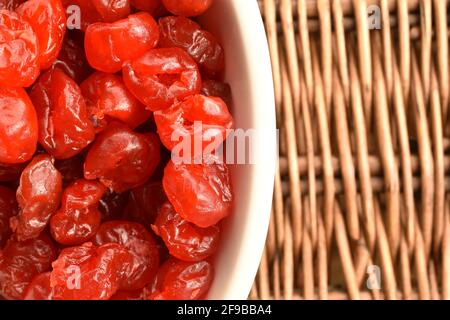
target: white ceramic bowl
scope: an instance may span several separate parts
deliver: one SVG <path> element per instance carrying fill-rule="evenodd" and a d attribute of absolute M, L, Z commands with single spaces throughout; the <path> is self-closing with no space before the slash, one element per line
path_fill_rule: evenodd
<path fill-rule="evenodd" d="M 276 133 L 274 93 L 270 58 L 264 26 L 256 0 L 215 0 L 211 9 L 199 19 L 204 27 L 218 37 L 224 47 L 226 55 L 226 68 L 225 81 L 231 85 L 233 93 L 233 114 L 237 128 L 254 129 L 256 133 L 253 140 L 252 146 L 255 163 L 251 165 L 233 165 L 232 170 L 235 201 L 233 213 L 224 223 L 222 245 L 216 257 L 216 276 L 207 299 L 240 300 L 247 299 L 259 265 L 266 238 L 270 216 L 276 159 Z"/>

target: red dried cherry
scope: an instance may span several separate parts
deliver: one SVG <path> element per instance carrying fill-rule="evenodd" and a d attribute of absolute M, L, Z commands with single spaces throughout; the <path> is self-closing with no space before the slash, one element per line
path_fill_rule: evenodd
<path fill-rule="evenodd" d="M 16 215 L 18 211 L 18 206 L 16 201 L 16 197 L 14 192 L 8 188 L 0 186 L 0 249 L 4 247 L 12 232 L 9 224 L 10 218 Z"/>
<path fill-rule="evenodd" d="M 52 65 L 58 54 L 61 49 L 66 29 L 66 20 L 65 11 L 60 0 L 29 0 L 21 5 L 16 11 L 20 16 L 30 23 L 38 39 L 39 57 L 39 64 L 41 69 L 47 69 Z"/>
<path fill-rule="evenodd" d="M 182 102 L 175 104 L 171 107 L 154 113 L 154 118 L 158 128 L 159 135 L 164 146 L 181 157 L 188 159 L 201 155 L 205 153 L 209 154 L 216 150 L 227 138 L 229 131 L 234 125 L 232 117 L 228 110 L 227 106 L 222 99 L 214 97 L 206 97 L 202 95 L 192 95 Z"/>
<path fill-rule="evenodd" d="M 121 19 L 126 18 L 130 13 L 130 0 L 91 0 L 94 7 L 101 17 L 101 21 L 106 22 L 114 22 Z"/>
<path fill-rule="evenodd" d="M 207 31 L 201 29 L 200 25 L 189 19 L 184 17 L 169 16 L 160 19 L 159 24 L 161 35 L 159 47 L 178 47 L 184 49 L 197 63 L 202 72 L 210 76 L 214 76 L 224 69 L 225 62 L 224 59 L 224 51 L 222 47 L 213 35 Z"/>
<path fill-rule="evenodd" d="M 19 187 L 17 191 L 17 198 L 20 209 L 19 216 L 11 218 L 11 226 L 19 240 L 21 241 L 37 237 L 46 227 L 52 214 L 58 209 L 60 202 L 62 190 L 62 176 L 54 166 L 54 159 L 47 155 L 37 155 L 25 169 L 21 175 Z"/>
<path fill-rule="evenodd" d="M 170 107 L 177 100 L 183 99 L 193 94 L 199 93 L 201 89 L 201 77 L 196 64 L 188 54 L 184 50 L 177 48 L 163 48 L 151 50 L 135 60 L 125 63 L 123 70 L 124 81 L 126 85 L 134 95 L 152 111 L 164 109 Z"/>
<path fill-rule="evenodd" d="M 159 252 L 155 241 L 150 233 L 140 224 L 127 221 L 110 221 L 102 224 L 99 229 L 95 237 L 94 243 L 99 246 L 109 243 L 117 243 L 122 245 L 132 253 L 133 257 L 133 262 L 126 271 L 127 275 L 124 281 L 120 285 L 121 289 L 132 290 L 142 289 L 151 282 L 156 274 L 159 264 Z"/>
<path fill-rule="evenodd" d="M 135 133 L 126 126 L 119 123 L 111 123 L 98 137 L 90 149 L 87 155 L 84 168 L 85 178 L 90 180 L 97 179 L 112 190 L 119 193 L 134 188 L 143 184 L 150 178 L 158 165 L 160 161 L 160 145 L 158 137 L 152 133 L 145 134 Z"/>
<path fill-rule="evenodd" d="M 120 245 L 115 243 L 108 244 L 98 247 L 89 242 L 77 247 L 72 247 L 63 250 L 57 260 L 52 263 L 53 269 L 50 278 L 50 284 L 53 294 L 54 300 L 106 300 L 113 296 L 120 287 L 120 282 L 124 280 L 125 273 L 132 261 L 132 256 L 127 249 Z"/>
<path fill-rule="evenodd" d="M 113 23 L 97 23 L 90 25 L 86 31 L 85 44 L 86 57 L 92 67 L 100 71 L 111 73 L 120 71 L 125 61 L 134 59 L 140 56 L 157 45 L 159 38 L 159 32 L 157 23 L 150 14 L 144 12 L 131 15 L 127 18 Z"/>
<path fill-rule="evenodd" d="M 59 69 L 51 69 L 42 75 L 32 89 L 30 95 L 36 109 L 38 115 L 39 125 L 39 141 L 46 151 L 58 159 L 66 159 L 74 156 L 81 152 L 87 145 L 94 140 L 95 133 L 92 123 L 88 117 L 85 102 L 78 86 L 72 79 Z"/>
<path fill-rule="evenodd" d="M 0 295 L 7 299 L 22 299 L 25 289 L 33 278 L 39 274 L 48 271 L 51 266 L 52 261 L 56 258 L 56 250 L 50 239 L 46 235 L 42 234 L 37 238 L 20 242 L 10 240 L 4 249 L 0 253 Z"/>
<path fill-rule="evenodd" d="M 193 262 L 188 262 L 180 261 L 174 258 L 171 258 L 165 262 L 158 272 L 158 274 L 153 283 L 148 299 L 157 300 L 198 300 L 204 298 L 210 287 L 214 276 L 214 270 L 212 264 L 207 261 Z"/>
<path fill-rule="evenodd" d="M 122 78 L 116 75 L 99 72 L 96 72 L 83 82 L 80 87 L 86 102 L 88 112 L 90 115 L 94 124 L 98 131 L 103 130 L 112 119 L 118 120 L 126 124 L 131 128 L 134 129 L 146 121 L 151 117 L 151 112 L 146 110 L 144 105 L 139 102 L 129 91 L 124 84 Z"/>
<path fill-rule="evenodd" d="M 166 167 L 163 179 L 163 185 L 168 198 L 174 207 L 177 213 L 186 220 L 195 224 L 200 227 L 204 228 L 212 226 L 216 224 L 230 213 L 233 198 L 230 179 L 230 175 L 226 164 L 216 162 L 211 164 L 176 164 L 171 161 Z"/>
<path fill-rule="evenodd" d="M 25 291 L 23 299 L 26 300 L 52 300 L 52 291 L 50 285 L 50 276 L 51 272 L 47 272 L 36 275 L 33 279 L 27 287 Z"/>
<path fill-rule="evenodd" d="M 31 159 L 36 150 L 38 135 L 38 124 L 37 115 L 34 107 L 26 92 L 21 88 L 11 88 L 0 85 L 0 162 L 4 164 L 14 164 L 23 163 Z"/>
<path fill-rule="evenodd" d="M 27 87 L 34 83 L 39 74 L 39 60 L 38 39 L 33 30 L 31 25 L 16 13 L 8 10 L 0 10 L 0 49 L 2 60 L 0 66 L 0 85 L 4 86 Z"/>
<path fill-rule="evenodd" d="M 185 220 L 176 212 L 170 203 L 166 203 L 160 210 L 157 219 L 152 227 L 156 234 L 162 238 L 172 256 L 184 261 L 201 261 L 213 255 L 217 250 L 219 244 L 220 234 L 220 227 L 216 225 L 206 228 L 201 228 Z"/>
<path fill-rule="evenodd" d="M 154 222 L 160 208 L 167 200 L 163 187 L 161 182 L 154 182 L 150 181 L 144 185 L 133 189 L 130 191 L 129 200 L 126 208 L 124 218 L 149 226 Z"/>
<path fill-rule="evenodd" d="M 213 2 L 213 0 L 162 0 L 164 5 L 172 14 L 181 16 L 190 17 L 201 15 L 209 9 Z"/>
<path fill-rule="evenodd" d="M 76 181 L 64 190 L 62 198 L 62 204 L 61 209 L 56 212 L 51 218 L 50 223 L 50 230 L 53 237 L 56 241 L 64 245 L 76 245 L 84 243 L 93 237 L 99 228 L 101 219 L 101 214 L 98 208 L 98 203 L 106 191 L 106 189 L 100 182 L 81 179 Z"/>
<path fill-rule="evenodd" d="M 78 83 L 84 80 L 92 71 L 89 64 L 86 59 L 83 45 L 79 43 L 78 39 L 67 34 L 66 35 L 61 50 L 56 60 L 53 64 L 53 68 L 59 68 Z"/>
<path fill-rule="evenodd" d="M 219 97 L 229 106 L 231 105 L 232 101 L 232 97 L 231 88 L 229 84 L 214 80 L 208 79 L 202 81 L 202 94 L 209 96 Z"/>
<path fill-rule="evenodd" d="M 13 11 L 19 7 L 22 3 L 26 1 L 27 0 L 0 0 L 0 10 L 4 10 L 2 9 Z"/>

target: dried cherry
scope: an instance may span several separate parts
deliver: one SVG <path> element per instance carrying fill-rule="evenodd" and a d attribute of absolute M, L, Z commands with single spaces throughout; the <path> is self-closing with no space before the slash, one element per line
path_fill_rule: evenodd
<path fill-rule="evenodd" d="M 21 242 L 14 240 L 10 240 L 5 247 L 0 253 L 0 295 L 7 299 L 22 299 L 25 289 L 34 277 L 39 274 L 49 270 L 52 262 L 56 257 L 56 250 L 50 238 L 42 233 L 39 237 Z"/>
<path fill-rule="evenodd" d="M 178 260 L 174 258 L 171 258 L 163 264 L 159 270 L 158 274 L 153 283 L 147 298 L 153 300 L 198 300 L 204 298 L 210 287 L 214 276 L 214 270 L 212 265 L 209 261 L 191 262 L 186 262 Z"/>
<path fill-rule="evenodd" d="M 167 109 L 155 112 L 154 117 L 158 130 L 159 135 L 164 146 L 181 157 L 191 159 L 204 153 L 211 154 L 225 141 L 228 136 L 230 131 L 234 124 L 233 119 L 228 110 L 227 106 L 222 99 L 214 97 L 206 97 L 202 95 L 194 95 L 189 97 L 185 100 Z"/>
<path fill-rule="evenodd" d="M 182 16 L 191 17 L 201 15 L 209 9 L 213 2 L 213 0 L 162 0 L 164 5 L 172 14 Z"/>
<path fill-rule="evenodd" d="M 125 279 L 121 282 L 120 287 L 127 290 L 135 290 L 143 288 L 152 281 L 157 272 L 159 264 L 159 252 L 155 241 L 150 233 L 140 224 L 127 221 L 110 221 L 102 224 L 99 229 L 94 239 L 94 243 L 100 246 L 109 243 L 117 243 L 122 245 L 132 253 L 133 257 L 133 263 L 129 265 Z"/>
<path fill-rule="evenodd" d="M 156 46 L 159 40 L 159 32 L 157 23 L 150 14 L 142 12 L 128 16 L 126 19 L 117 21 L 113 23 L 95 23 L 89 26 L 86 31 L 85 42 L 85 50 L 87 59 L 92 67 L 100 71 L 111 73 L 121 71 L 124 61 L 135 59 Z"/>
<path fill-rule="evenodd" d="M 33 84 L 39 74 L 39 58 L 38 39 L 33 30 L 31 25 L 16 13 L 8 10 L 0 10 L 0 49 L 2 60 L 0 67 L 0 85 L 4 86 L 27 87 Z"/>
<path fill-rule="evenodd" d="M 100 225 L 101 217 L 101 213 L 98 208 L 99 201 L 103 196 L 107 189 L 99 182 L 80 179 L 68 186 L 63 192 L 61 208 L 51 217 L 50 224 L 50 230 L 53 237 L 56 241 L 64 245 L 79 245 L 91 239 L 97 231 Z"/>
<path fill-rule="evenodd" d="M 129 91 L 124 84 L 122 78 L 116 75 L 99 72 L 96 72 L 83 82 L 80 87 L 86 102 L 88 112 L 97 130 L 102 131 L 112 119 L 120 121 L 126 124 L 131 128 L 134 129 L 146 121 L 151 117 L 151 112 L 146 110 L 144 105 L 139 102 Z"/>
<path fill-rule="evenodd" d="M 81 152 L 84 148 L 94 140 L 95 132 L 91 121 L 88 116 L 84 99 L 78 86 L 72 79 L 59 69 L 51 69 L 42 75 L 32 89 L 30 95 L 36 109 L 38 115 L 39 127 L 39 141 L 46 151 L 58 159 L 66 159 L 74 156 Z"/>
<path fill-rule="evenodd" d="M 27 287 L 25 291 L 23 299 L 26 300 L 52 300 L 53 297 L 52 292 L 50 285 L 50 276 L 51 272 L 46 272 L 38 275 L 33 278 L 33 279 Z"/>
<path fill-rule="evenodd" d="M 185 17 L 170 16 L 159 19 L 159 25 L 161 33 L 159 47 L 178 47 L 184 49 L 197 63 L 202 72 L 210 76 L 215 76 L 224 69 L 225 62 L 224 57 L 224 51 L 222 47 L 213 35 L 207 31 L 202 29 L 197 23 Z"/>
<path fill-rule="evenodd" d="M 216 225 L 206 228 L 201 228 L 185 220 L 176 212 L 170 203 L 165 203 L 160 210 L 157 219 L 152 227 L 156 234 L 162 238 L 172 256 L 184 261 L 201 261 L 213 255 L 217 250 L 220 238 L 220 227 Z"/>
<path fill-rule="evenodd" d="M 117 123 L 112 123 L 99 135 L 90 149 L 87 155 L 84 168 L 85 178 L 90 180 L 99 179 L 104 184 L 112 190 L 119 193 L 134 188 L 143 184 L 149 179 L 157 167 L 160 160 L 160 145 L 158 137 L 152 133 L 144 134 L 136 133 L 123 124 Z"/>
<path fill-rule="evenodd" d="M 18 216 L 11 218 L 11 226 L 17 238 L 21 241 L 37 237 L 46 227 L 52 214 L 58 209 L 60 202 L 62 190 L 62 177 L 54 165 L 54 159 L 48 155 L 42 154 L 34 157 L 30 164 L 26 167 L 21 176 L 20 183 L 17 193 L 17 198 L 20 209 Z"/>
<path fill-rule="evenodd" d="M 199 93 L 201 89 L 201 77 L 197 66 L 195 62 L 184 50 L 177 48 L 161 48 L 150 50 L 140 57 L 136 59 L 125 63 L 123 71 L 124 82 L 129 89 L 140 101 L 146 105 L 148 109 L 154 111 L 164 109 L 169 107 L 177 100 L 183 99 L 193 94 Z"/>
<path fill-rule="evenodd" d="M 230 213 L 233 197 L 230 179 L 230 175 L 226 164 L 217 161 L 210 164 L 206 163 L 200 164 L 176 164 L 171 161 L 166 167 L 163 179 L 163 186 L 169 200 L 174 207 L 176 212 L 182 217 L 188 221 L 195 224 L 200 227 L 204 228 L 212 226 L 216 224 Z"/>
<path fill-rule="evenodd" d="M 60 0 L 28 0 L 19 7 L 17 8 L 16 12 L 23 18 L 30 23 L 38 39 L 39 59 L 39 64 L 41 69 L 47 69 L 52 65 L 61 49 L 66 29 L 66 17 L 64 8 Z"/>

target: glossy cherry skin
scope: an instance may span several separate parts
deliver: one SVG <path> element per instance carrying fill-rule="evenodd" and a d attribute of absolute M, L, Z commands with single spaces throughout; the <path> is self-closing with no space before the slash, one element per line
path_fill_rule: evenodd
<path fill-rule="evenodd" d="M 201 228 L 185 220 L 176 212 L 170 203 L 166 203 L 160 210 L 157 219 L 152 227 L 155 233 L 161 237 L 169 250 L 171 255 L 183 261 L 201 261 L 213 255 L 217 250 L 220 239 L 220 227 L 216 225 L 206 228 Z"/>
<path fill-rule="evenodd" d="M 90 180 L 99 179 L 105 185 L 112 190 L 119 193 L 139 186 L 143 184 L 152 176 L 160 161 L 160 145 L 158 137 L 152 133 L 145 134 L 135 133 L 126 126 L 118 123 L 113 123 L 101 133 L 98 136 L 87 155 L 84 168 L 84 172 L 85 178 Z"/>
<path fill-rule="evenodd" d="M 39 74 L 39 58 L 38 39 L 33 30 L 31 25 L 16 13 L 8 10 L 0 10 L 0 50 L 2 59 L 0 66 L 0 86 L 4 86 L 27 87 L 34 83 Z"/>
<path fill-rule="evenodd" d="M 4 10 L 2 9 L 13 11 L 17 9 L 22 3 L 26 1 L 27 0 L 0 0 L 0 10 Z"/>
<path fill-rule="evenodd" d="M 163 183 L 164 189 L 169 200 L 181 217 L 192 223 L 200 227 L 205 228 L 215 225 L 221 220 L 230 214 L 233 198 L 230 175 L 226 164 L 221 163 L 205 164 L 176 164 L 170 161 L 165 169 Z"/>
<path fill-rule="evenodd" d="M 49 270 L 52 262 L 56 257 L 56 250 L 50 238 L 43 234 L 37 238 L 19 242 L 11 239 L 0 253 L 0 295 L 7 299 L 22 299 L 25 289 L 33 278 L 37 275 Z"/>
<path fill-rule="evenodd" d="M 50 285 L 52 289 L 54 300 L 106 300 L 112 297 L 120 287 L 120 282 L 126 277 L 126 272 L 133 260 L 133 258 L 129 251 L 119 244 L 111 243 L 98 247 L 89 242 L 80 246 L 68 248 L 63 250 L 56 261 L 52 263 L 53 269 L 50 278 Z"/>
<path fill-rule="evenodd" d="M 21 241 L 37 237 L 44 229 L 47 225 L 51 216 L 59 208 L 62 190 L 62 176 L 54 166 L 54 159 L 46 154 L 42 154 L 34 157 L 30 164 L 26 167 L 21 176 L 20 183 L 17 193 L 17 198 L 20 209 L 19 216 L 11 218 L 11 227 L 15 232 L 17 239 Z"/>
<path fill-rule="evenodd" d="M 194 158 L 205 153 L 209 154 L 216 150 L 226 139 L 234 125 L 233 119 L 228 110 L 227 106 L 222 99 L 214 97 L 206 97 L 202 95 L 193 95 L 181 102 L 167 109 L 155 112 L 154 117 L 162 143 L 177 156 L 189 159 Z"/>
<path fill-rule="evenodd" d="M 7 164 L 16 164 L 23 163 L 31 159 L 36 150 L 38 135 L 38 124 L 37 115 L 32 103 L 25 91 L 21 88 L 13 88 L 0 85 L 0 163 Z"/>
<path fill-rule="evenodd" d="M 181 16 L 190 17 L 201 15 L 209 9 L 213 2 L 213 0 L 162 0 L 164 5 L 172 14 Z"/>
<path fill-rule="evenodd" d="M 210 79 L 204 79 L 202 83 L 202 88 L 201 92 L 206 96 L 220 97 L 229 107 L 232 103 L 232 93 L 231 88 L 229 84 L 214 80 Z"/>
<path fill-rule="evenodd" d="M 178 260 L 174 258 L 171 258 L 164 263 L 160 269 L 156 278 L 148 295 L 148 299 L 155 300 L 199 300 L 204 298 L 210 287 L 214 276 L 214 270 L 212 265 L 209 261 L 191 262 L 186 262 Z"/>
<path fill-rule="evenodd" d="M 178 47 L 184 49 L 196 62 L 203 73 L 210 76 L 215 76 L 224 69 L 225 61 L 223 48 L 211 33 L 201 28 L 200 25 L 189 19 L 184 17 L 169 16 L 159 19 L 159 25 L 161 32 L 159 47 Z"/>
<path fill-rule="evenodd" d="M 130 0 L 91 0 L 94 7 L 101 17 L 101 21 L 106 22 L 114 22 L 118 20 L 126 18 L 130 13 Z"/>
<path fill-rule="evenodd" d="M 159 264 L 159 254 L 157 245 L 151 234 L 140 224 L 127 221 L 110 221 L 102 224 L 99 229 L 95 237 L 94 243 L 98 246 L 109 243 L 117 243 L 122 245 L 132 253 L 134 258 L 133 263 L 128 270 L 126 278 L 120 285 L 121 289 L 133 290 L 142 289 L 152 281 L 157 272 Z"/>
<path fill-rule="evenodd" d="M 39 142 L 49 154 L 58 159 L 66 159 L 74 156 L 81 152 L 84 148 L 94 140 L 95 134 L 93 126 L 88 116 L 84 99 L 78 86 L 72 79 L 59 69 L 51 69 L 42 75 L 32 89 L 30 95 L 37 112 L 39 124 Z"/>
<path fill-rule="evenodd" d="M 106 192 L 106 188 L 98 181 L 91 181 L 80 179 L 68 186 L 63 192 L 61 208 L 51 217 L 50 224 L 50 230 L 53 237 L 57 242 L 66 245 L 79 245 L 91 239 L 95 234 L 100 226 L 101 216 L 98 206 L 100 200 Z"/>
<path fill-rule="evenodd" d="M 193 94 L 199 93 L 201 89 L 201 77 L 197 66 L 195 62 L 184 50 L 177 48 L 163 48 L 150 50 L 140 57 L 134 60 L 125 63 L 123 70 L 123 77 L 126 85 L 133 94 L 152 111 L 161 110 L 170 107 L 177 100 L 183 99 Z"/>
<path fill-rule="evenodd" d="M 124 217 L 129 220 L 140 223 L 147 226 L 151 225 L 155 220 L 159 210 L 161 207 L 167 200 L 163 187 L 161 182 L 151 181 L 139 187 L 132 189 L 130 192 L 128 203 L 126 207 Z"/>
<path fill-rule="evenodd" d="M 99 131 L 103 130 L 111 120 L 117 120 L 126 124 L 132 129 L 136 128 L 151 117 L 151 112 L 146 110 L 144 105 L 137 100 L 126 87 L 121 77 L 116 75 L 99 72 L 95 72 L 80 85 L 81 90 L 86 102 L 87 108 L 95 127 Z"/>
<path fill-rule="evenodd" d="M 11 217 L 15 216 L 18 212 L 18 205 L 16 200 L 15 193 L 10 189 L 0 185 L 0 249 L 3 248 L 7 241 L 10 237 L 12 233 L 9 223 Z"/>
<path fill-rule="evenodd" d="M 28 0 L 15 11 L 23 18 L 30 23 L 38 39 L 39 59 L 39 64 L 41 69 L 47 69 L 53 64 L 61 49 L 66 29 L 66 17 L 64 8 L 60 0 Z"/>
<path fill-rule="evenodd" d="M 79 83 L 86 79 L 89 74 L 93 72 L 90 66 L 85 57 L 83 43 L 81 43 L 76 37 L 72 37 L 70 34 L 66 34 L 61 50 L 57 58 L 53 64 L 53 68 L 59 68 L 78 83 Z"/>
<path fill-rule="evenodd" d="M 113 23 L 97 23 L 90 25 L 86 31 L 85 44 L 86 57 L 92 67 L 100 71 L 110 73 L 114 73 L 120 71 L 125 61 L 135 59 L 156 46 L 159 40 L 159 32 L 157 23 L 150 14 L 143 12 L 131 15 L 125 19 L 117 21 Z"/>
<path fill-rule="evenodd" d="M 50 276 L 51 272 L 47 272 L 36 275 L 33 279 L 27 287 L 25 291 L 23 299 L 26 300 L 52 300 L 52 291 L 50 285 Z"/>

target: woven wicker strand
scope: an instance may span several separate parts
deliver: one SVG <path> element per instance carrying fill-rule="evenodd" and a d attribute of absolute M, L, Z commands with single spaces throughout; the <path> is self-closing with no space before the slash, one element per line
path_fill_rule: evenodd
<path fill-rule="evenodd" d="M 449 66 L 447 9 L 449 0 L 258 0 L 265 23 L 272 61 L 276 101 L 277 125 L 280 131 L 279 163 L 275 179 L 272 214 L 266 246 L 250 299 L 450 299 L 450 151 L 449 104 Z M 368 7 L 378 5 L 382 28 L 376 31 L 369 28 Z"/>

